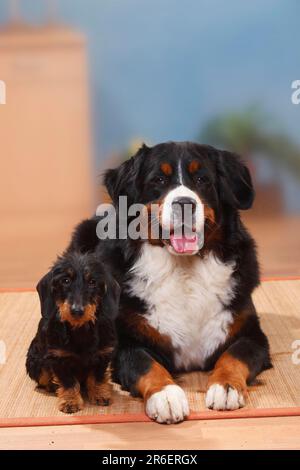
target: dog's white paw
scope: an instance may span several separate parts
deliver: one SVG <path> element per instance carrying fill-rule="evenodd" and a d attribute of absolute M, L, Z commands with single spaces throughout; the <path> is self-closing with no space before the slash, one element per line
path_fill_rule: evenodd
<path fill-rule="evenodd" d="M 148 416 L 159 423 L 164 423 L 168 424 L 175 423 L 182 421 L 189 415 L 189 407 L 187 398 L 183 390 L 177 385 L 167 385 L 160 391 L 153 394 L 147 401 L 145 411 Z"/>
<path fill-rule="evenodd" d="M 243 394 L 236 389 L 230 386 L 225 388 L 223 385 L 217 384 L 212 384 L 209 388 L 206 394 L 206 407 L 216 410 L 234 410 L 245 406 L 245 402 Z"/>

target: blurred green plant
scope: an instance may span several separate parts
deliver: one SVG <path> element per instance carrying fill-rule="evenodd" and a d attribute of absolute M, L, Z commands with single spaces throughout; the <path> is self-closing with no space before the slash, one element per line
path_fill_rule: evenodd
<path fill-rule="evenodd" d="M 209 143 L 218 147 L 233 151 L 241 155 L 246 160 L 251 161 L 253 155 L 263 155 L 277 163 L 287 168 L 300 178 L 300 147 L 284 132 L 271 130 L 272 119 L 269 115 L 265 113 L 256 105 L 252 105 L 243 110 L 237 111 L 227 112 L 211 119 L 204 127 L 199 136 L 199 140 L 203 143 Z"/>

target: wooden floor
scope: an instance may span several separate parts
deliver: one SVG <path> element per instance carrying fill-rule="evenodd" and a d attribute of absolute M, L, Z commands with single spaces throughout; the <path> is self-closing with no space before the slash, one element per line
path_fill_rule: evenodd
<path fill-rule="evenodd" d="M 171 450 L 186 449 L 208 450 L 231 449 L 245 450 L 250 449 L 300 449 L 300 418 L 296 417 L 276 418 L 239 419 L 208 421 L 190 421 L 175 425 L 161 425 L 154 423 L 139 423 L 65 426 L 37 427 L 0 429 L 0 449 L 37 449 L 56 450 L 61 449 L 92 450 L 108 449 L 129 450 L 143 449 L 152 450 L 167 449 Z"/>

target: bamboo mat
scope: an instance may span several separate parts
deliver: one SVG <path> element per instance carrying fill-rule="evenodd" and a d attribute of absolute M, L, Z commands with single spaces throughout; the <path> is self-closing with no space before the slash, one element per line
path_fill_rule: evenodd
<path fill-rule="evenodd" d="M 0 340 L 6 345 L 6 362 L 0 365 L 0 426 L 15 426 L 107 422 L 147 421 L 143 411 L 143 404 L 140 399 L 131 397 L 114 385 L 112 405 L 108 407 L 96 407 L 86 403 L 82 411 L 73 415 L 65 415 L 58 411 L 56 397 L 36 389 L 34 384 L 25 374 L 25 358 L 28 346 L 35 333 L 40 316 L 38 296 L 35 292 L 0 292 Z M 294 415 L 300 415 L 300 365 L 293 363 L 292 356 L 295 351 L 292 346 L 293 342 L 300 339 L 300 280 L 265 281 L 255 293 L 254 301 L 258 310 L 263 328 L 270 340 L 274 368 L 261 374 L 256 384 L 250 388 L 246 408 L 232 412 L 216 412 L 205 409 L 204 399 L 207 375 L 198 371 L 180 376 L 180 382 L 187 394 L 192 412 L 191 419 L 202 419 Z"/>

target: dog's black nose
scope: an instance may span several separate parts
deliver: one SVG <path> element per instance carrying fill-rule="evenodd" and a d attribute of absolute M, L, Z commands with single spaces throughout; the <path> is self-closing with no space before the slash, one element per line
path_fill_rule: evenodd
<path fill-rule="evenodd" d="M 175 199 L 174 199 L 172 203 L 172 207 L 174 211 L 179 210 L 184 214 L 184 210 L 185 206 L 190 207 L 191 207 L 192 212 L 193 214 L 196 210 L 196 206 L 197 204 L 195 199 L 188 197 L 179 197 Z"/>
<path fill-rule="evenodd" d="M 82 307 L 74 306 L 76 307 L 72 307 L 71 310 L 72 315 L 76 318 L 79 318 L 83 316 L 84 314 L 84 308 Z"/>

